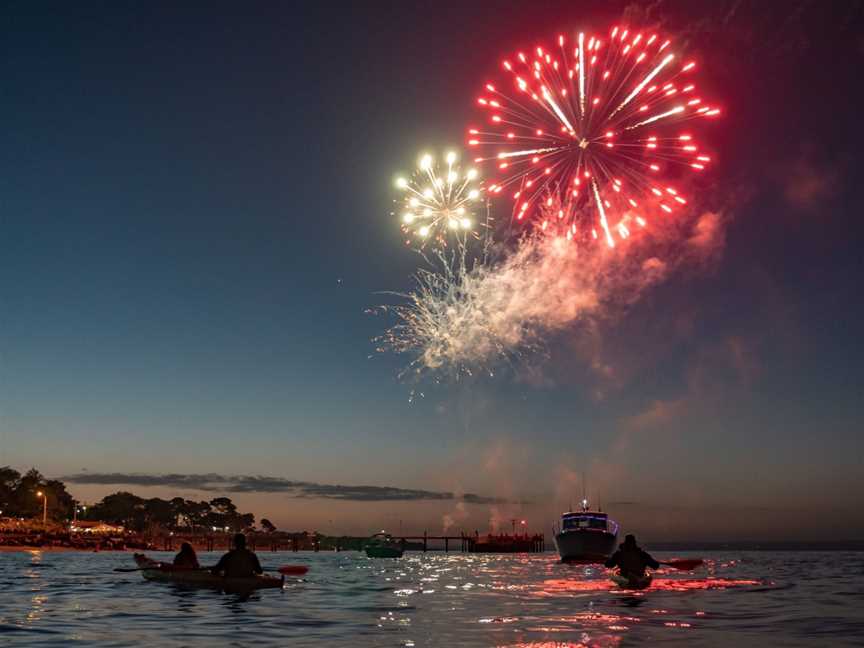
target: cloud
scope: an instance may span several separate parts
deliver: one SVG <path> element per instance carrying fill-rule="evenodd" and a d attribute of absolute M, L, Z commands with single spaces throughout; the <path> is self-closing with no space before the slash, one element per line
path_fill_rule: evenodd
<path fill-rule="evenodd" d="M 685 399 L 679 399 L 677 400 L 656 400 L 640 413 L 626 418 L 624 424 L 627 429 L 635 431 L 639 430 L 656 428 L 669 425 L 681 416 L 682 416 L 687 407 L 687 403 Z"/>
<path fill-rule="evenodd" d="M 725 246 L 725 222 L 724 215 L 719 212 L 705 211 L 697 219 L 687 240 L 688 251 L 691 256 L 696 256 L 705 261 L 715 260 L 722 253 Z"/>
<path fill-rule="evenodd" d="M 457 495 L 453 493 L 401 488 L 388 486 L 352 485 L 336 485 L 290 480 L 277 477 L 255 476 L 228 476 L 211 473 L 205 474 L 167 474 L 163 475 L 128 473 L 78 473 L 61 479 L 74 484 L 105 485 L 122 485 L 148 487 L 165 487 L 210 492 L 243 493 L 284 493 L 296 498 L 323 499 L 364 502 L 397 501 L 457 501 L 469 504 L 484 505 L 502 503 L 503 499 L 468 493 Z"/>
<path fill-rule="evenodd" d="M 761 370 L 761 364 L 757 350 L 753 348 L 752 342 L 740 336 L 732 336 L 726 340 L 726 346 L 729 352 L 729 362 L 733 368 L 737 371 L 740 381 L 748 386 Z"/>
<path fill-rule="evenodd" d="M 827 146 L 822 141 L 805 138 L 798 146 L 796 151 L 774 165 L 770 172 L 786 204 L 794 211 L 806 214 L 823 213 L 826 208 L 840 193 L 846 184 L 845 180 L 852 163 L 850 156 Z"/>
<path fill-rule="evenodd" d="M 837 171 L 829 167 L 819 167 L 807 157 L 801 156 L 786 173 L 784 187 L 784 196 L 790 205 L 800 210 L 810 210 L 834 193 L 839 180 L 839 175 Z"/>
<path fill-rule="evenodd" d="M 620 420 L 623 433 L 617 445 L 622 448 L 629 447 L 632 433 L 668 429 L 689 415 L 706 407 L 718 408 L 731 399 L 741 399 L 759 375 L 762 369 L 757 342 L 743 335 L 733 335 L 714 342 L 698 350 L 689 359 L 685 370 L 685 390 L 676 397 L 651 401 L 639 411 Z"/>

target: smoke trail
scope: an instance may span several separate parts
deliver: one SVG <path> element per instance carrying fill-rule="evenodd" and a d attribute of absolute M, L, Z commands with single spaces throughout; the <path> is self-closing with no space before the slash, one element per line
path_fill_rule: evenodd
<path fill-rule="evenodd" d="M 446 534 L 450 529 L 463 522 L 469 517 L 467 509 L 464 502 L 458 501 L 451 512 L 445 513 L 442 517 L 442 532 Z"/>
<path fill-rule="evenodd" d="M 421 270 L 416 276 L 416 289 L 404 295 L 405 303 L 387 308 L 398 320 L 379 340 L 379 349 L 413 356 L 406 372 L 442 374 L 458 377 L 482 371 L 493 373 L 499 365 L 542 347 L 545 336 L 562 330 L 583 319 L 603 317 L 638 300 L 647 289 L 663 281 L 677 266 L 711 257 L 723 244 L 724 220 L 719 213 L 706 212 L 692 223 L 663 225 L 648 234 L 623 241 L 613 250 L 602 244 L 578 244 L 548 233 L 537 233 L 521 239 L 513 252 L 497 263 L 482 262 L 472 265 L 442 258 L 439 270 Z"/>

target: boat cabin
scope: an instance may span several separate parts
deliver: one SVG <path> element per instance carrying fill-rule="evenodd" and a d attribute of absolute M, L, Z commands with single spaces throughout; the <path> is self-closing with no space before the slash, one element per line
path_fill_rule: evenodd
<path fill-rule="evenodd" d="M 562 515 L 562 530 L 566 531 L 571 530 L 597 530 L 606 531 L 608 527 L 608 517 L 606 513 L 594 512 L 589 512 L 570 513 L 566 513 Z"/>
<path fill-rule="evenodd" d="M 375 534 L 368 539 L 368 544 L 388 544 L 396 542 L 392 536 L 388 533 L 382 530 L 381 532 Z"/>
<path fill-rule="evenodd" d="M 561 532 L 587 531 L 602 532 L 617 535 L 619 527 L 618 523 L 608 517 L 606 513 L 595 511 L 584 510 L 579 512 L 567 512 L 561 515 Z"/>

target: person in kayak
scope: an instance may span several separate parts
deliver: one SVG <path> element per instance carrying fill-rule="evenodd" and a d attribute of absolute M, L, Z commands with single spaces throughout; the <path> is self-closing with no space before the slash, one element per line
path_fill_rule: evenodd
<path fill-rule="evenodd" d="M 634 535 L 628 534 L 618 549 L 605 563 L 606 568 L 618 567 L 622 577 L 635 581 L 646 578 L 645 568 L 659 569 L 660 565 L 653 557 L 638 546 Z"/>
<path fill-rule="evenodd" d="M 256 554 L 246 548 L 246 537 L 241 533 L 234 535 L 234 549 L 223 555 L 217 564 L 211 569 L 211 573 L 218 575 L 222 575 L 229 578 L 240 577 L 249 577 L 255 575 L 262 574 L 263 570 Z"/>
<path fill-rule="evenodd" d="M 196 553 L 193 547 L 187 542 L 182 542 L 180 550 L 173 560 L 173 566 L 186 569 L 196 569 L 200 568 Z"/>

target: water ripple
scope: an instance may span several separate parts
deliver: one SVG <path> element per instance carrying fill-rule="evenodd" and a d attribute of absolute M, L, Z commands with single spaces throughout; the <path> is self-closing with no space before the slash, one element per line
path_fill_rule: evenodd
<path fill-rule="evenodd" d="M 864 635 L 862 555 L 851 553 L 744 552 L 711 556 L 705 568 L 693 573 L 658 570 L 652 588 L 644 592 L 623 592 L 613 587 L 603 570 L 593 565 L 560 565 L 552 555 L 519 555 L 407 554 L 402 560 L 373 560 L 357 554 L 260 554 L 265 567 L 271 570 L 287 562 L 303 562 L 312 568 L 306 578 L 289 582 L 284 590 L 265 590 L 242 596 L 147 582 L 136 573 L 114 574 L 112 568 L 131 565 L 131 555 L 111 553 L 92 554 L 0 553 L 0 644 L 28 646 L 85 645 L 103 648 L 142 643 L 170 646 L 248 645 L 265 646 L 339 644 L 354 646 L 505 646 L 522 647 L 677 643 L 688 646 L 741 645 L 852 645 Z M 204 563 L 216 560 L 214 554 L 201 556 Z"/>

